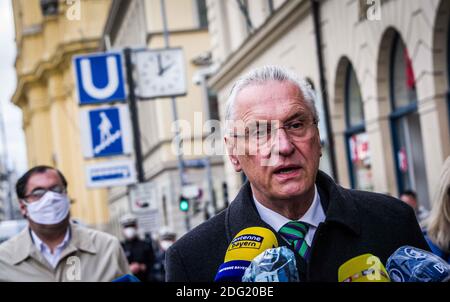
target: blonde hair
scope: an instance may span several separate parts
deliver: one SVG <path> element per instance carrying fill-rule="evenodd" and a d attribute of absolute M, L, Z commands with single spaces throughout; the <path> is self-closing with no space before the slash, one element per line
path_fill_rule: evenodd
<path fill-rule="evenodd" d="M 445 161 L 441 172 L 439 185 L 434 195 L 431 213 L 425 222 L 427 229 L 427 233 L 432 242 L 438 246 L 443 252 L 448 252 L 450 248 L 450 195 L 450 155 Z"/>

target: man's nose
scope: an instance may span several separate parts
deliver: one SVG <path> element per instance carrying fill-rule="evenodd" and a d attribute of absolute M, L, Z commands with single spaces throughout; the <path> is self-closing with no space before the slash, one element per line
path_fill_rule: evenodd
<path fill-rule="evenodd" d="M 273 143 L 272 148 L 272 152 L 276 154 L 278 154 L 282 156 L 287 156 L 291 155 L 294 151 L 295 149 L 289 137 L 284 128 L 278 128 L 277 130 L 277 134 Z"/>

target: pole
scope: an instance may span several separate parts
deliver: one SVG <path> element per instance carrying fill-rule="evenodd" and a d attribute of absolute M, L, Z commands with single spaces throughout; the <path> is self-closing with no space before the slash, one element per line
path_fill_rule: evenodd
<path fill-rule="evenodd" d="M 135 92 L 135 85 L 133 79 L 133 68 L 131 56 L 132 52 L 130 48 L 125 48 L 124 51 L 125 63 L 127 79 L 128 89 L 128 99 L 132 126 L 134 147 L 135 153 L 135 162 L 138 180 L 139 183 L 143 183 L 145 180 L 143 165 L 143 160 L 141 142 L 141 138 L 137 105 L 137 102 Z"/>
<path fill-rule="evenodd" d="M 205 160 L 204 159 L 207 174 L 208 188 L 210 199 L 213 209 L 213 215 L 217 214 L 217 202 L 214 190 L 212 178 L 211 163 L 210 156 L 207 156 Z M 203 102 L 204 111 L 206 116 L 206 120 L 211 120 L 211 115 L 209 103 L 209 97 L 207 84 L 206 79 L 207 81 L 207 73 L 200 74 L 201 80 L 200 84 L 202 92 Z M 208 129 L 208 136 L 210 133 L 210 129 Z"/>
<path fill-rule="evenodd" d="M 216 196 L 214 191 L 212 179 L 211 162 L 210 158 L 209 157 L 204 160 L 207 172 L 208 183 L 208 187 L 211 203 L 213 210 L 213 214 L 214 216 L 217 212 L 217 205 Z"/>
<path fill-rule="evenodd" d="M 180 145 L 181 140 L 180 137 L 180 130 L 178 120 L 178 113 L 177 109 L 176 98 L 172 97 L 171 99 L 172 113 L 176 131 L 175 136 L 175 141 L 178 149 L 177 156 L 177 161 L 179 173 L 180 181 L 180 192 L 183 187 L 186 183 L 184 177 L 184 164 L 182 152 Z M 163 33 L 165 49 L 170 47 L 169 40 L 169 33 L 167 24 L 167 20 L 165 4 L 165 0 L 160 0 L 161 11 L 161 15 L 163 24 Z M 185 214 L 185 222 L 186 230 L 188 231 L 191 229 L 190 224 L 190 220 L 189 213 L 188 210 Z"/>
<path fill-rule="evenodd" d="M 331 164 L 333 177 L 337 183 L 338 182 L 338 178 L 336 166 L 336 159 L 334 141 L 328 102 L 328 92 L 326 83 L 324 62 L 322 48 L 322 38 L 320 26 L 320 5 L 319 1 L 315 0 L 310 0 L 312 8 L 313 14 L 313 19 L 315 34 L 315 39 L 317 51 L 318 64 L 320 80 L 320 87 L 322 92 L 323 106 L 324 113 L 326 121 L 325 122 L 326 129 L 330 150 Z"/>

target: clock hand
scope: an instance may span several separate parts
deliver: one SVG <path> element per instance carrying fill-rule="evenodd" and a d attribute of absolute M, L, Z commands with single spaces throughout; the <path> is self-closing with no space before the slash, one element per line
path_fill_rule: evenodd
<path fill-rule="evenodd" d="M 165 67 L 163 67 L 159 74 L 160 76 L 162 75 L 175 64 L 172 63 L 170 64 Z"/>
<path fill-rule="evenodd" d="M 163 72 L 162 62 L 161 61 L 161 54 L 158 53 L 157 56 L 158 72 L 158 76 L 161 76 Z"/>

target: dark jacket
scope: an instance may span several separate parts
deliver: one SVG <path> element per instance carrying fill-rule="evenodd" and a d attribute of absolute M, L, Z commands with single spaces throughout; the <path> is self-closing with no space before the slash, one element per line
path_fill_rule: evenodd
<path fill-rule="evenodd" d="M 148 275 L 152 268 L 155 258 L 153 249 L 151 245 L 144 241 L 137 238 L 131 240 L 125 240 L 122 244 L 123 248 L 129 264 L 136 262 L 141 264 L 145 264 L 147 268 L 147 271 L 138 273 L 136 276 L 142 281 L 151 281 Z"/>
<path fill-rule="evenodd" d="M 425 250 L 429 250 L 411 207 L 394 198 L 381 194 L 345 189 L 334 183 L 332 179 L 324 173 L 319 171 L 316 179 L 316 183 L 324 211 L 326 215 L 326 220 L 318 226 L 312 243 L 309 263 L 305 262 L 301 259 L 296 259 L 301 281 L 338 281 L 338 270 L 340 265 L 352 258 L 366 253 L 370 253 L 378 257 L 385 264 L 389 256 L 398 248 L 405 245 L 411 245 Z M 285 241 L 268 225 L 261 219 L 254 204 L 250 185 L 247 181 L 243 186 L 235 199 L 228 208 L 209 220 L 195 228 L 177 241 L 168 251 L 166 257 L 166 281 L 213 281 L 219 267 L 223 262 L 226 250 L 230 242 L 238 232 L 247 227 L 259 226 L 268 228 L 275 233 L 280 245 L 286 245 Z"/>

